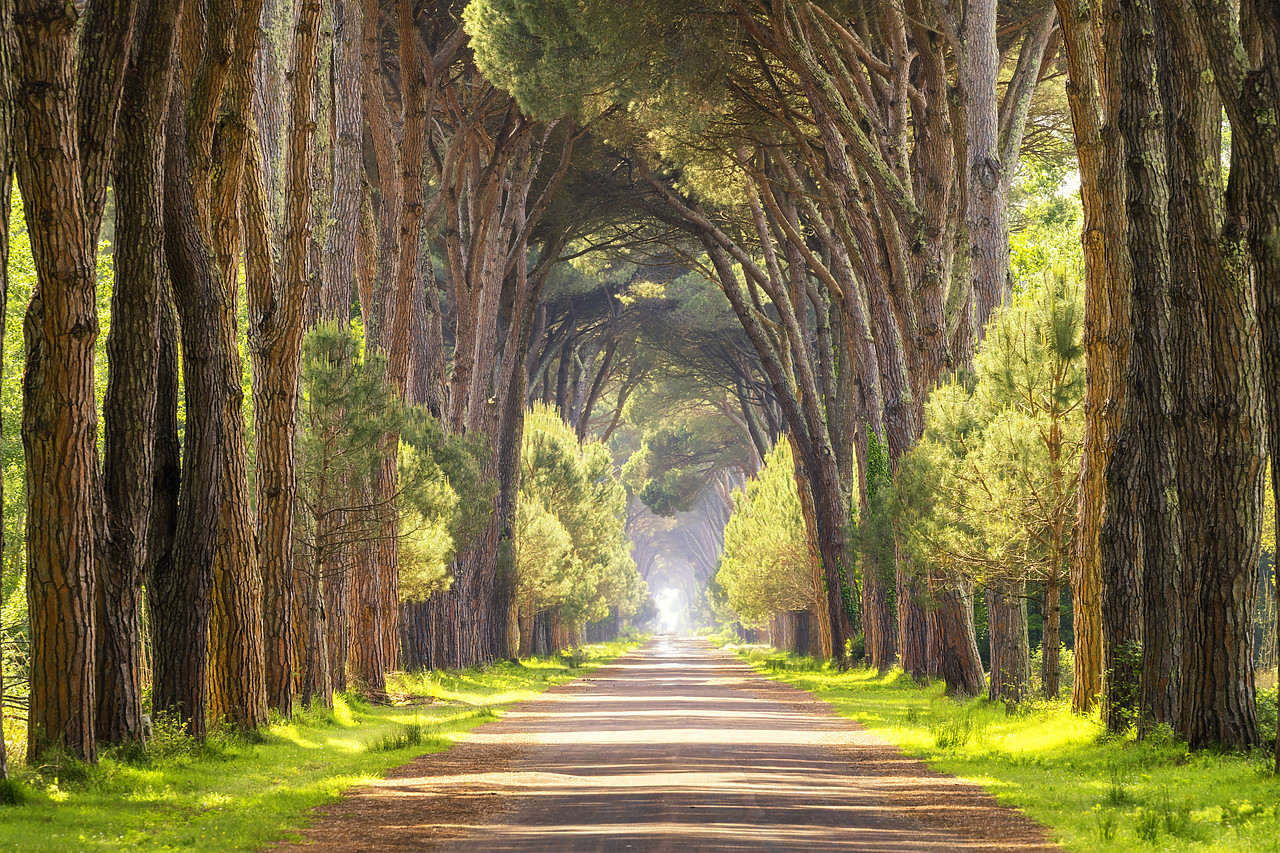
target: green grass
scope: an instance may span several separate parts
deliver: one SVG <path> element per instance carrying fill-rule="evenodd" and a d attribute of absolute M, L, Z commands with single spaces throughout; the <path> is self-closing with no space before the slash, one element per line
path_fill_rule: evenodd
<path fill-rule="evenodd" d="M 840 715 L 851 717 L 934 768 L 979 783 L 1004 804 L 1015 806 L 1049 828 L 1064 848 L 1083 851 L 1280 851 L 1280 782 L 1271 770 L 1274 755 L 1265 749 L 1243 754 L 1189 753 L 1185 744 L 1167 732 L 1144 740 L 1106 737 L 1097 720 L 1072 714 L 1066 703 L 1026 703 L 1013 714 L 985 699 L 957 702 L 944 696 L 941 682 L 921 686 L 899 670 L 882 675 L 872 670 L 835 671 L 813 661 L 746 649 L 741 653 L 763 674 L 814 693 L 830 702 Z M 1274 738 L 1274 690 L 1262 715 Z"/>
<path fill-rule="evenodd" d="M 163 719 L 155 720 L 155 734 L 147 750 L 107 752 L 97 767 L 52 758 L 39 767 L 13 766 L 16 784 L 0 785 L 0 853 L 56 853 L 60 851 L 209 851 L 252 850 L 278 839 L 292 837 L 314 817 L 308 809 L 336 799 L 345 789 L 368 782 L 418 755 L 446 750 L 458 735 L 500 715 L 500 709 L 572 678 L 622 652 L 627 643 L 590 646 L 573 669 L 558 658 L 499 664 L 484 670 L 398 674 L 389 678 L 388 691 L 404 698 L 407 704 L 375 707 L 354 696 L 337 696 L 333 709 L 313 708 L 250 736 L 219 734 L 198 745 Z"/>

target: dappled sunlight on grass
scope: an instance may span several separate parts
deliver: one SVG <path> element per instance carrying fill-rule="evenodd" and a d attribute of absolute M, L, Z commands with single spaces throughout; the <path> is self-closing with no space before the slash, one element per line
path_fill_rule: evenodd
<path fill-rule="evenodd" d="M 126 758 L 106 750 L 99 768 L 49 766 L 39 771 L 23 766 L 12 768 L 22 783 L 26 804 L 0 807 L 0 851 L 105 851 L 125 849 L 219 851 L 255 849 L 312 820 L 309 810 L 421 754 L 441 751 L 474 727 L 497 718 L 501 707 L 577 676 L 624 650 L 622 643 L 595 648 L 595 657 L 574 670 L 555 659 L 455 673 L 392 674 L 388 688 L 407 697 L 410 704 L 372 707 L 358 697 L 335 696 L 334 707 L 301 710 L 292 721 L 279 721 L 254 738 L 216 734 L 205 744 L 179 743 L 172 754 Z M 404 734 L 416 730 L 416 741 Z"/>
<path fill-rule="evenodd" d="M 957 701 L 945 696 L 941 682 L 918 684 L 902 671 L 879 672 L 857 669 L 841 673 L 821 663 L 754 648 L 740 653 L 764 674 L 820 696 L 835 708 L 936 769 L 980 784 L 1003 803 L 1017 807 L 1050 828 L 1065 847 L 1076 850 L 1280 851 L 1280 818 L 1277 814 L 1278 782 L 1270 767 L 1274 756 L 1266 750 L 1240 754 L 1189 753 L 1184 743 L 1169 735 L 1145 740 L 1106 737 L 1096 718 L 1072 714 L 1066 702 L 1027 702 L 1012 711 L 983 699 Z"/>

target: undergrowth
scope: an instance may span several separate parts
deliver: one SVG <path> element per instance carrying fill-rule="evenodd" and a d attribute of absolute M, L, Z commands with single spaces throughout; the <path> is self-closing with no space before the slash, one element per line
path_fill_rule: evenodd
<path fill-rule="evenodd" d="M 14 779 L 0 781 L 0 853 L 61 853 L 65 851 L 181 850 L 199 853 L 257 849 L 273 841 L 292 837 L 313 818 L 313 807 L 336 799 L 341 793 L 419 755 L 446 750 L 460 734 L 501 715 L 501 709 L 572 678 L 635 644 L 619 642 L 586 647 L 572 668 L 561 658 L 529 660 L 458 672 L 395 673 L 388 676 L 387 692 L 394 704 L 376 706 L 357 694 L 337 694 L 332 705 L 299 709 L 289 721 L 278 718 L 268 728 L 246 734 L 218 728 L 202 742 L 188 736 L 179 721 L 159 714 L 152 717 L 152 735 L 146 744 L 104 749 L 99 764 L 93 767 L 57 751 L 46 752 L 36 765 L 10 764 Z M 6 735 L 11 742 L 26 735 L 8 718 Z"/>
<path fill-rule="evenodd" d="M 1132 734 L 1108 737 L 1096 718 L 1074 715 L 1065 701 L 1029 701 L 1012 708 L 982 699 L 959 701 L 946 697 L 941 682 L 918 684 L 900 669 L 883 674 L 861 669 L 839 672 L 824 663 L 756 648 L 739 652 L 763 673 L 829 700 L 838 713 L 851 717 L 934 768 L 979 783 L 1003 803 L 1020 808 L 1045 826 L 1066 849 L 1083 851 L 1280 851 L 1280 820 L 1273 752 L 1265 749 L 1242 753 L 1189 752 L 1184 742 L 1166 728 L 1140 741 Z M 1259 690 L 1260 733 L 1265 742 L 1275 743 L 1276 691 Z"/>

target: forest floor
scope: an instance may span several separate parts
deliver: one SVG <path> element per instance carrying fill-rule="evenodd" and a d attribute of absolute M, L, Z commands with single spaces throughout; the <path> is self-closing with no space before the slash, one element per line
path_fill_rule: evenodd
<path fill-rule="evenodd" d="M 662 638 L 588 675 L 513 708 L 502 720 L 479 727 L 448 752 L 421 757 L 324 808 L 303 842 L 270 848 L 275 853 L 380 853 L 415 850 L 576 853 L 580 851 L 877 851 L 1054 850 L 1043 827 L 997 802 L 974 784 L 934 772 L 808 693 L 764 678 L 733 656 L 701 640 Z"/>

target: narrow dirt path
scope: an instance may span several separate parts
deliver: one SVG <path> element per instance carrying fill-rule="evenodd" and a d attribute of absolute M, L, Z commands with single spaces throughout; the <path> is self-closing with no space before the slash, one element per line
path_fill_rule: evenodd
<path fill-rule="evenodd" d="M 512 709 L 501 721 L 482 726 L 449 752 L 418 758 L 378 784 L 355 790 L 327 811 L 302 844 L 279 848 L 293 853 L 444 850 L 453 853 L 586 853 L 590 851 L 861 851 L 1054 850 L 1041 827 L 997 803 L 974 785 L 934 773 L 806 693 L 760 677 L 732 656 L 693 639 L 660 639 L 585 677 Z"/>

